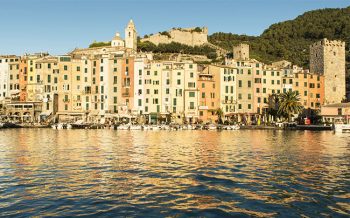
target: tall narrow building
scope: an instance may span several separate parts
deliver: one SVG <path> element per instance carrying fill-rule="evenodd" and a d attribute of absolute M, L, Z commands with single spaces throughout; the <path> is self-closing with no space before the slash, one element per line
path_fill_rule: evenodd
<path fill-rule="evenodd" d="M 125 29 L 125 47 L 136 51 L 137 49 L 137 32 L 134 25 L 133 20 L 130 20 L 126 28 Z"/>
<path fill-rule="evenodd" d="M 336 40 L 330 40 L 324 39 L 320 41 L 315 43 L 310 46 L 310 72 L 319 74 L 324 76 L 324 88 L 325 90 L 324 95 L 324 100 L 325 104 L 339 103 L 346 97 L 345 74 L 345 42 L 340 41 Z"/>

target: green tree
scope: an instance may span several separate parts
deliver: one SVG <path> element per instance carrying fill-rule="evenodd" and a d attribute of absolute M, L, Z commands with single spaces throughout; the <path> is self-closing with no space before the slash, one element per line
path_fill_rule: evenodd
<path fill-rule="evenodd" d="M 286 114 L 288 119 L 288 122 L 290 122 L 292 113 L 293 114 L 298 114 L 303 111 L 302 110 L 303 108 L 300 102 L 300 98 L 298 93 L 294 91 L 289 91 L 285 93 L 282 93 L 279 97 L 278 113 L 281 114 Z"/>
<path fill-rule="evenodd" d="M 223 123 L 223 117 L 224 113 L 222 109 L 220 108 L 218 108 L 218 110 L 217 108 L 215 112 L 218 117 L 218 123 L 221 124 Z"/>

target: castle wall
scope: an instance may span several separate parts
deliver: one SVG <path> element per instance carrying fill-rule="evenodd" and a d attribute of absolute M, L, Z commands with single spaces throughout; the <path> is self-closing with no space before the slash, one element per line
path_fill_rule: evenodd
<path fill-rule="evenodd" d="M 202 32 L 196 32 L 192 30 L 194 29 L 189 28 L 187 29 L 173 29 L 169 31 L 169 33 L 171 37 L 165 36 L 167 35 L 162 35 L 159 33 L 153 35 L 148 38 L 141 39 L 142 42 L 149 41 L 157 45 L 161 43 L 166 44 L 173 42 L 184 44 L 191 46 L 199 46 L 204 44 L 208 42 L 207 37 L 208 33 L 207 28 L 202 28 Z"/>

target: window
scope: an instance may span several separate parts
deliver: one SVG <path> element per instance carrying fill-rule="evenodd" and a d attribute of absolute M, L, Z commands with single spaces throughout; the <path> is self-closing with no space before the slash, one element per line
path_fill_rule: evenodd
<path fill-rule="evenodd" d="M 68 80 L 68 75 L 64 75 L 64 80 Z"/>
<path fill-rule="evenodd" d="M 195 92 L 189 92 L 189 97 L 195 97 Z"/>
<path fill-rule="evenodd" d="M 237 81 L 239 82 L 239 87 L 242 87 L 242 80 Z"/>
<path fill-rule="evenodd" d="M 205 83 L 202 83 L 202 88 L 205 88 Z"/>
<path fill-rule="evenodd" d="M 154 76 L 157 76 L 158 74 L 158 72 L 156 71 L 154 71 Z"/>
<path fill-rule="evenodd" d="M 114 76 L 113 79 L 113 84 L 117 84 L 117 76 Z"/>
<path fill-rule="evenodd" d="M 80 71 L 80 67 L 78 65 L 77 70 L 78 71 Z"/>
<path fill-rule="evenodd" d="M 179 78 L 177 81 L 177 85 L 181 85 L 181 80 Z"/>
<path fill-rule="evenodd" d="M 102 83 L 103 79 L 103 76 L 100 76 L 100 80 Z"/>
<path fill-rule="evenodd" d="M 194 73 L 192 71 L 190 74 L 190 78 L 193 78 L 194 77 Z"/>
<path fill-rule="evenodd" d="M 256 93 L 260 93 L 260 88 L 256 88 Z"/>
<path fill-rule="evenodd" d="M 190 102 L 190 109 L 194 109 L 195 107 L 194 106 L 194 102 Z"/>
<path fill-rule="evenodd" d="M 248 104 L 248 109 L 251 109 L 251 104 Z"/>
<path fill-rule="evenodd" d="M 67 71 L 68 69 L 67 65 L 64 65 L 64 70 Z"/>
<path fill-rule="evenodd" d="M 80 76 L 77 76 L 76 79 L 78 81 L 80 81 Z"/>
<path fill-rule="evenodd" d="M 202 93 L 202 98 L 205 98 L 205 92 Z"/>
<path fill-rule="evenodd" d="M 140 77 L 142 74 L 142 70 L 140 68 L 139 73 Z"/>
<path fill-rule="evenodd" d="M 238 104 L 238 109 L 242 109 L 242 104 Z"/>
<path fill-rule="evenodd" d="M 250 89 L 251 85 L 251 81 L 248 81 L 248 86 Z"/>
<path fill-rule="evenodd" d="M 251 97 L 251 94 L 248 94 L 248 98 L 250 101 Z"/>

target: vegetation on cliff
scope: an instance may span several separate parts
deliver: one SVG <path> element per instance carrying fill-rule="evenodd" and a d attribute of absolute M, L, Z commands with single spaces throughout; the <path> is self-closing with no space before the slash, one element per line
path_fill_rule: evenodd
<path fill-rule="evenodd" d="M 209 58 L 211 59 L 215 59 L 216 57 L 216 50 L 206 45 L 198 46 L 194 46 L 194 47 L 179 43 L 175 42 L 172 42 L 168 44 L 159 44 L 158 46 L 151 42 L 147 41 L 145 42 L 138 42 L 138 50 L 146 52 L 165 53 L 181 53 L 186 54 L 201 55 L 205 55 Z"/>
<path fill-rule="evenodd" d="M 95 41 L 89 45 L 89 48 L 102 47 L 106 46 L 110 46 L 111 45 L 111 41 L 107 42 L 99 42 Z"/>
<path fill-rule="evenodd" d="M 350 37 L 350 7 L 340 9 L 324 9 L 307 12 L 293 20 L 278 23 L 272 25 L 259 36 L 254 36 L 240 35 L 229 33 L 218 32 L 213 34 L 208 37 L 209 42 L 231 51 L 233 46 L 239 43 L 248 43 L 251 47 L 251 57 L 263 62 L 269 63 L 278 60 L 285 59 L 301 66 L 308 67 L 309 61 L 309 47 L 312 43 L 320 40 L 326 38 L 333 40 L 336 39 L 342 40 L 346 42 L 346 52 L 347 68 L 350 69 L 350 55 L 349 51 Z"/>

